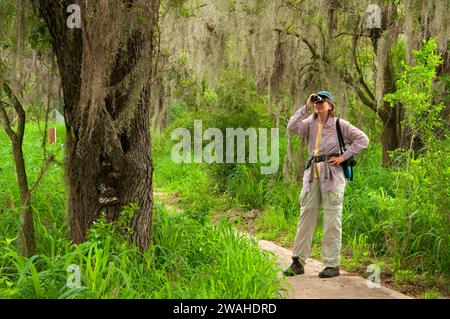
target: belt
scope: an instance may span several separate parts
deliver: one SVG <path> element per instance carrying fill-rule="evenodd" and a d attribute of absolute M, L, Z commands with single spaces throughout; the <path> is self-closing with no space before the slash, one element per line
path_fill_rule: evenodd
<path fill-rule="evenodd" d="M 329 158 L 334 157 L 338 157 L 341 155 L 339 154 L 335 154 L 336 153 L 327 155 L 312 156 L 312 158 L 316 163 L 320 162 L 324 162 L 328 160 Z"/>
<path fill-rule="evenodd" d="M 312 156 L 308 158 L 305 165 L 305 169 L 309 168 L 310 165 L 311 167 L 312 162 L 318 163 L 321 162 L 325 162 L 324 172 L 325 174 L 324 178 L 327 179 L 329 178 L 329 166 L 327 162 L 329 158 L 334 157 L 338 157 L 341 155 L 339 154 L 334 153 L 332 154 L 326 155 Z M 311 184 L 313 176 L 313 172 L 310 173 L 310 179 L 309 181 Z"/>

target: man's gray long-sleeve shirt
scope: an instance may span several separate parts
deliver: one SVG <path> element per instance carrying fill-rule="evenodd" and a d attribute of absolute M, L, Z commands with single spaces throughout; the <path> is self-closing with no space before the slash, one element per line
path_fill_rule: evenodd
<path fill-rule="evenodd" d="M 314 113 L 308 116 L 307 108 L 304 104 L 290 119 L 287 127 L 289 135 L 298 135 L 307 138 L 309 154 L 313 154 L 315 140 L 319 119 Z M 345 120 L 340 119 L 340 125 L 345 144 L 347 145 L 347 149 L 342 156 L 346 160 L 352 156 L 357 154 L 368 146 L 369 140 L 365 133 Z M 319 151 L 319 155 L 339 154 L 340 151 L 336 128 L 336 118 L 330 115 L 323 127 Z M 327 165 L 329 170 L 328 178 L 324 178 L 325 174 L 321 174 L 321 187 L 322 191 L 330 191 L 337 185 L 337 175 L 339 171 L 342 172 L 342 166 Z M 310 175 L 312 172 L 312 166 L 304 171 L 303 182 L 304 192 L 309 190 Z"/>

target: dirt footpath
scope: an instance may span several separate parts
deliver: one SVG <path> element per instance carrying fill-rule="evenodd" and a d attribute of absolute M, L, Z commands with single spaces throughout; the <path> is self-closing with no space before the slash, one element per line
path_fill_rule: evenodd
<path fill-rule="evenodd" d="M 324 267 L 322 263 L 313 259 L 308 259 L 305 268 L 305 274 L 292 277 L 287 277 L 291 287 L 287 287 L 287 293 L 286 298 L 295 299 L 384 299 L 412 299 L 412 298 L 383 286 L 379 288 L 368 288 L 366 279 L 358 276 L 351 275 L 341 269 L 341 275 L 337 277 L 326 279 L 319 278 L 318 274 Z M 273 253 L 278 259 L 283 270 L 291 264 L 291 251 L 268 241 L 260 240 L 259 244 L 262 249 Z"/>

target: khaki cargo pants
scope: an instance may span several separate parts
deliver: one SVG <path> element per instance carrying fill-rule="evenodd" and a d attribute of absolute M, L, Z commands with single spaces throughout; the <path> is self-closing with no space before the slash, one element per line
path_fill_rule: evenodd
<path fill-rule="evenodd" d="M 306 259 L 310 257 L 312 239 L 316 226 L 321 202 L 323 205 L 323 211 L 324 215 L 323 220 L 322 259 L 324 259 L 325 267 L 334 267 L 339 266 L 341 249 L 342 227 L 342 207 L 346 181 L 343 174 L 338 174 L 338 183 L 330 192 L 322 192 L 320 186 L 320 180 L 315 177 L 312 181 L 308 192 L 301 191 L 300 198 L 301 212 L 294 242 L 294 247 L 293 256 L 298 256 L 301 264 L 305 265 Z"/>

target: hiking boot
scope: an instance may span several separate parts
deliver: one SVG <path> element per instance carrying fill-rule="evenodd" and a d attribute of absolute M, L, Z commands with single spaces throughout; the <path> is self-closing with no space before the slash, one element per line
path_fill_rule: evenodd
<path fill-rule="evenodd" d="M 292 257 L 293 262 L 292 263 L 288 269 L 283 272 L 285 276 L 293 276 L 301 274 L 304 274 L 304 268 L 300 262 L 299 259 L 299 257 Z"/>
<path fill-rule="evenodd" d="M 319 277 L 322 278 L 328 278 L 335 277 L 340 275 L 339 267 L 325 267 L 324 270 L 323 270 L 319 273 Z"/>

